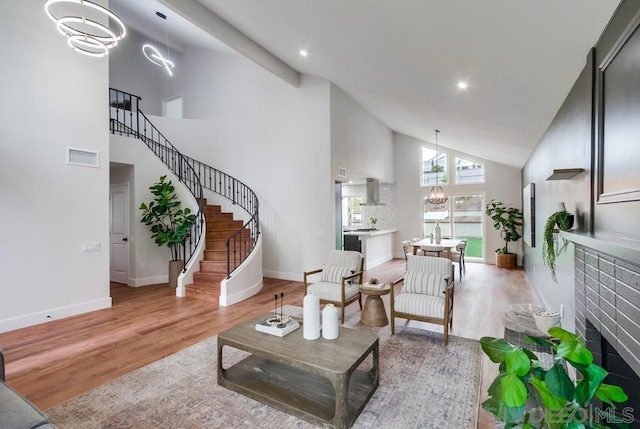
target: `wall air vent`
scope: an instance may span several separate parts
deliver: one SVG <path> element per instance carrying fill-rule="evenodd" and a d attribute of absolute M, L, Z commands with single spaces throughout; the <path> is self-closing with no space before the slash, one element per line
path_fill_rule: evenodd
<path fill-rule="evenodd" d="M 338 167 L 338 177 L 343 178 L 347 178 L 347 169 L 343 167 Z"/>
<path fill-rule="evenodd" d="M 99 152 L 82 149 L 67 147 L 67 152 L 66 163 L 70 165 L 85 166 L 99 168 Z"/>

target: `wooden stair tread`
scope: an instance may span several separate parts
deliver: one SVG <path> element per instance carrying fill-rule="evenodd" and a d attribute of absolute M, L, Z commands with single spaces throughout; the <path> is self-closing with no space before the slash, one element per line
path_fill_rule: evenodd
<path fill-rule="evenodd" d="M 185 288 L 188 288 L 204 290 L 219 290 L 220 286 L 220 282 L 195 282 L 185 286 Z"/>
<path fill-rule="evenodd" d="M 187 296 L 218 302 L 220 290 L 220 282 L 227 277 L 227 239 L 234 236 L 238 231 L 243 230 L 230 242 L 231 250 L 231 269 L 237 268 L 249 254 L 253 246 L 254 239 L 251 230 L 247 228 L 243 229 L 244 221 L 234 219 L 233 213 L 223 212 L 220 205 L 203 205 L 201 210 L 204 214 L 206 226 L 204 259 L 199 264 L 200 271 L 193 273 L 193 283 L 185 286 Z"/>

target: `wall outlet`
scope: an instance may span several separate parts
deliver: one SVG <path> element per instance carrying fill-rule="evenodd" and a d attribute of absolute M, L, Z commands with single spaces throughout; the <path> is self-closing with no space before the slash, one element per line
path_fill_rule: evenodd
<path fill-rule="evenodd" d="M 564 305 L 561 304 L 560 307 L 560 318 L 563 319 L 564 317 Z"/>
<path fill-rule="evenodd" d="M 86 252 L 99 251 L 100 249 L 100 242 L 90 242 L 86 243 L 82 243 L 82 252 Z"/>

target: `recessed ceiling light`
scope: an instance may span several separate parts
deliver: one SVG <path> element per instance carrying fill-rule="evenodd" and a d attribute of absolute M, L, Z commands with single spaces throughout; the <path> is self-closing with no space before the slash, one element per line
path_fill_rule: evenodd
<path fill-rule="evenodd" d="M 306 50 L 302 49 L 299 51 L 299 55 L 303 57 L 307 57 L 308 56 L 308 52 Z"/>
<path fill-rule="evenodd" d="M 459 81 L 457 84 L 457 86 L 459 89 L 466 90 L 468 87 L 468 83 L 464 81 Z"/>

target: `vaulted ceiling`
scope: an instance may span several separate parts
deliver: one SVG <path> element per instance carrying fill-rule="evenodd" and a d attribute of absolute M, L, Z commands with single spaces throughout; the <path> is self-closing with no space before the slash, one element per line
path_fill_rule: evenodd
<path fill-rule="evenodd" d="M 393 130 L 427 141 L 434 141 L 434 129 L 440 129 L 439 145 L 512 166 L 521 167 L 545 131 L 584 66 L 589 49 L 594 46 L 618 5 L 620 0 L 445 0 L 179 0 L 111 0 L 111 4 L 141 32 L 167 32 L 175 42 L 217 50 L 230 49 L 211 35 L 219 30 L 206 28 L 194 13 L 175 13 L 175 5 L 204 7 L 272 54 L 297 71 L 326 78 L 338 86 Z M 159 23 L 155 15 L 156 9 L 168 15 L 167 22 Z M 457 88 L 458 81 L 468 82 L 467 90 Z M 299 55 L 301 48 L 308 52 L 307 58 Z M 250 57 L 252 52 L 240 52 Z"/>

